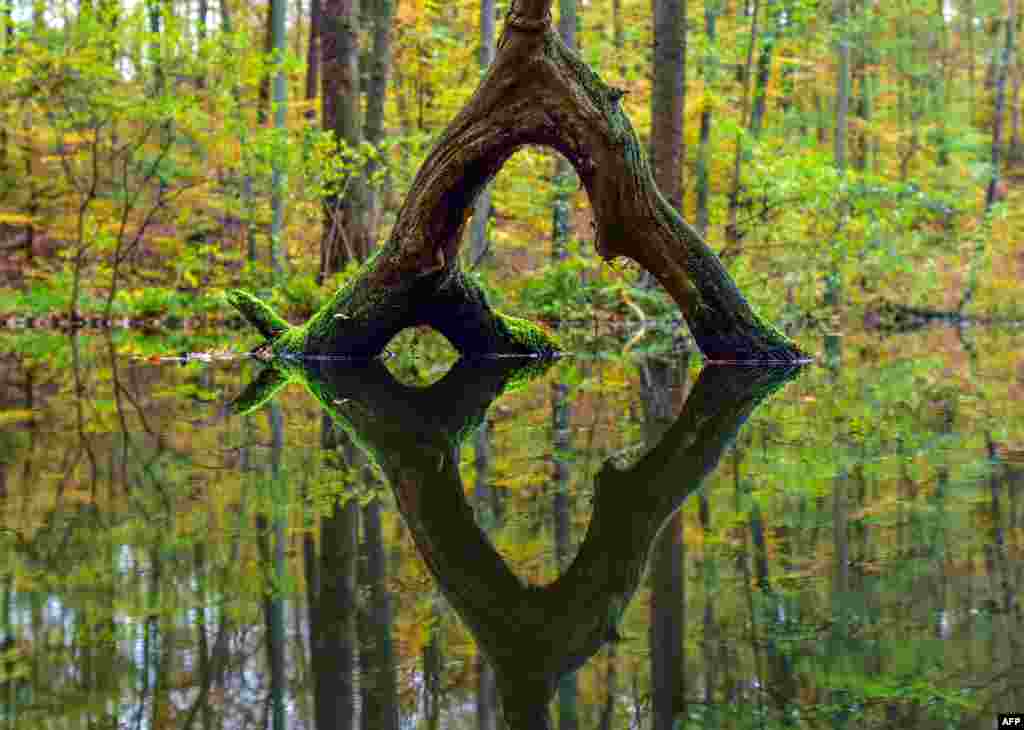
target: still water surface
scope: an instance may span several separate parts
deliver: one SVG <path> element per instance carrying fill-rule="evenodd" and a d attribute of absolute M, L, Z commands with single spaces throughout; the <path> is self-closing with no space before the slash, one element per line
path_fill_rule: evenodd
<path fill-rule="evenodd" d="M 998 712 L 1024 711 L 1024 534 L 1024 337 L 1019 332 L 934 330 L 893 338 L 859 335 L 829 344 L 830 357 L 797 373 L 719 367 L 700 372 L 699 356 L 625 350 L 622 342 L 566 357 L 545 369 L 511 361 L 453 364 L 413 338 L 399 357 L 375 364 L 321 363 L 273 367 L 247 359 L 149 363 L 127 353 L 160 350 L 161 343 L 38 334 L 0 340 L 0 528 L 0 728 L 492 728 L 506 718 L 521 727 L 596 728 L 883 728 L 989 728 Z"/>

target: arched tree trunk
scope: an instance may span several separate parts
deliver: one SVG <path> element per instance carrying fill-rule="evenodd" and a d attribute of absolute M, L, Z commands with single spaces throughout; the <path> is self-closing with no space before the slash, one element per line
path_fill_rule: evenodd
<path fill-rule="evenodd" d="M 536 326 L 492 311 L 478 286 L 460 270 L 457 252 L 476 197 L 517 149 L 530 144 L 554 148 L 570 161 L 588 193 L 596 223 L 596 250 L 606 260 L 626 255 L 655 276 L 679 306 L 700 349 L 712 361 L 794 361 L 806 358 L 795 343 L 763 321 L 752 309 L 709 247 L 660 194 L 631 124 L 618 104 L 623 92 L 608 86 L 575 54 L 569 51 L 550 25 L 550 0 L 515 0 L 507 17 L 494 62 L 474 94 L 447 128 L 417 174 L 388 240 L 364 265 L 358 275 L 302 327 L 291 327 L 253 296 L 234 290 L 228 299 L 271 341 L 275 354 L 376 356 L 397 331 L 423 323 L 441 331 L 463 355 L 492 353 L 531 354 L 555 350 L 554 340 Z"/>

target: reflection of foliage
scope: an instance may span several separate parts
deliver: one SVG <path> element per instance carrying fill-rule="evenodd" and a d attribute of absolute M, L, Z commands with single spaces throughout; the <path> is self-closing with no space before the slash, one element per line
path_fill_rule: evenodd
<path fill-rule="evenodd" d="M 984 435 L 990 431 L 1000 456 L 1024 444 L 1024 422 L 1019 405 L 1020 332 L 976 330 L 977 371 L 972 373 L 953 331 L 937 329 L 897 338 L 852 334 L 843 340 L 843 368 L 815 367 L 761 406 L 703 489 L 710 519 L 705 529 L 696 500 L 685 508 L 688 666 L 705 668 L 702 647 L 709 636 L 719 662 L 712 704 L 690 704 L 691 716 L 724 727 L 782 727 L 796 707 L 804 724 L 828 725 L 846 711 L 866 727 L 890 727 L 886 707 L 907 727 L 922 723 L 974 726 L 980 708 L 1009 695 L 1009 641 L 1020 635 L 1014 612 L 1004 613 L 996 527 L 1020 514 L 1018 465 L 989 458 Z M 0 337 L 0 348 L 22 349 L 21 356 L 0 358 L 5 414 L 20 410 L 28 372 L 35 381 L 34 428 L 0 428 L 7 493 L 0 521 L 0 598 L 8 576 L 14 588 L 14 613 L 25 636 L 32 604 L 66 607 L 63 618 L 79 617 L 82 629 L 71 633 L 55 611 L 42 611 L 40 627 L 58 642 L 51 648 L 21 643 L 19 668 L 30 656 L 47 680 L 84 667 L 90 652 L 100 651 L 113 617 L 122 641 L 171 636 L 169 664 L 199 655 L 195 619 L 205 605 L 211 642 L 225 616 L 230 666 L 258 660 L 264 637 L 259 607 L 267 583 L 256 556 L 253 514 L 272 502 L 251 485 L 266 476 L 270 436 L 261 414 L 252 412 L 253 433 L 243 436 L 238 418 L 203 424 L 219 408 L 179 397 L 178 385 L 210 391 L 230 386 L 249 363 L 146 365 L 118 361 L 120 391 L 103 340 L 81 337 L 85 398 L 76 401 L 66 337 L 39 330 Z M 551 559 L 549 381 L 533 381 L 521 389 L 507 388 L 489 412 L 491 460 L 488 484 L 499 496 L 504 518 L 488 535 L 516 572 L 537 583 L 551 582 L 557 573 Z M 589 515 L 588 484 L 608 454 L 642 439 L 634 361 L 620 359 L 621 341 L 594 359 L 556 361 L 550 380 L 567 384 L 574 404 L 570 494 L 573 539 L 582 540 Z M 432 619 L 441 627 L 452 705 L 472 699 L 474 646 L 461 622 L 431 613 L 439 600 L 386 496 L 384 525 L 396 614 L 394 633 L 408 712 L 413 712 L 417 688 L 412 683 Z M 352 494 L 362 501 L 381 488 L 320 449 L 321 404 L 296 387 L 277 394 L 286 425 L 281 476 L 290 489 L 289 515 L 295 540 L 317 530 L 301 524 L 303 483 L 317 509 Z M 615 659 L 620 677 L 635 677 L 641 715 L 650 683 L 647 647 L 650 591 L 643 588 L 626 612 Z M 578 673 L 582 709 L 588 711 L 603 700 L 609 659 L 601 654 Z M 789 662 L 801 696 L 787 709 L 775 704 L 778 677 L 765 672 L 769 644 Z M 164 341 L 134 333 L 114 333 L 114 346 L 161 352 L 196 350 L 191 334 Z M 848 537 L 850 588 L 847 597 L 833 604 L 836 538 Z M 84 406 L 86 438 L 98 457 L 95 492 L 88 458 L 75 462 L 75 403 Z M 761 592 L 753 575 L 758 555 L 750 529 L 755 504 L 762 524 L 770 594 Z M 91 696 L 118 696 L 150 666 L 125 654 L 112 672 L 123 684 Z M 78 555 L 35 563 L 16 547 L 47 524 L 38 548 L 49 557 L 72 545 Z M 296 601 L 304 590 L 301 550 L 289 549 L 287 591 Z M 476 439 L 466 439 L 460 466 L 468 492 L 475 486 Z M 244 716 L 230 684 L 224 692 L 224 715 Z M 107 527 L 76 520 L 88 501 Z M 1003 543 L 1011 567 L 1020 546 L 1009 529 Z M 175 687 L 194 689 L 197 676 L 175 671 Z M 68 517 L 50 516 L 61 488 Z M 710 605 L 715 623 L 706 635 L 702 612 Z M 837 488 L 845 498 L 845 517 L 835 515 Z M 842 605 L 848 617 L 846 635 L 836 628 Z M 160 594 L 150 594 L 154 569 L 160 574 Z M 197 545 L 206 549 L 203 567 L 193 559 Z M 736 690 L 736 703 L 726 702 L 727 680 Z M 991 508 L 994 492 L 1002 509 L 998 521 Z M 244 450 L 252 472 L 238 468 Z M 1004 580 L 1019 593 L 1012 569 Z M 1016 513 L 1010 509 L 1011 489 L 1017 489 Z M 632 687 L 620 685 L 624 706 Z M 80 536 L 62 537 L 73 523 Z"/>

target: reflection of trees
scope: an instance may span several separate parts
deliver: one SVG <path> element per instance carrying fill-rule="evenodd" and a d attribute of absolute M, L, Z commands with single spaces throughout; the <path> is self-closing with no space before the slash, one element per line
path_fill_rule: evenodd
<path fill-rule="evenodd" d="M 651 595 L 649 642 L 651 682 L 651 706 L 654 730 L 672 730 L 678 717 L 686 717 L 686 690 L 684 638 L 686 595 L 685 584 L 685 544 L 683 540 L 683 512 L 679 509 L 669 520 L 654 543 L 649 574 Z M 684 387 L 689 357 L 688 353 L 679 361 L 645 357 L 640 364 L 640 380 L 645 442 L 656 444 L 673 420 L 672 392 Z"/>
<path fill-rule="evenodd" d="M 425 563 L 494 666 L 506 723 L 512 727 L 548 728 L 547 705 L 561 677 L 576 670 L 605 643 L 616 636 L 617 625 L 642 576 L 652 542 L 664 524 L 715 467 L 721 455 L 758 402 L 793 376 L 794 370 L 713 367 L 704 369 L 678 419 L 664 434 L 661 442 L 630 469 L 620 469 L 607 462 L 597 477 L 592 520 L 574 561 L 556 581 L 544 587 L 526 584 L 513 573 L 478 526 L 465 497 L 458 468 L 458 451 L 464 439 L 480 425 L 490 404 L 523 367 L 521 363 L 499 360 L 473 363 L 461 360 L 441 381 L 423 391 L 397 384 L 380 362 L 340 369 L 323 362 L 273 365 L 237 401 L 243 409 L 262 402 L 284 382 L 300 379 L 344 430 L 377 462 L 389 479 L 400 510 Z"/>

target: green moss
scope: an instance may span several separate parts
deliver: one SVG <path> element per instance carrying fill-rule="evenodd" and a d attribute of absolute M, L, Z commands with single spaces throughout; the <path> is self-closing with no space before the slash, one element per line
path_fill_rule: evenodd
<path fill-rule="evenodd" d="M 230 412 L 237 415 L 245 415 L 258 409 L 268 402 L 286 385 L 292 380 L 294 375 L 273 364 L 264 369 L 252 383 L 238 396 L 229 405 Z"/>
<path fill-rule="evenodd" d="M 505 332 L 500 333 L 514 343 L 538 354 L 546 354 L 558 351 L 560 347 L 556 338 L 541 327 L 524 319 L 507 315 L 497 310 L 492 310 L 505 328 Z"/>
<path fill-rule="evenodd" d="M 308 324 L 300 327 L 293 327 L 272 343 L 275 355 L 300 355 L 304 353 L 305 349 L 305 344 L 308 333 Z"/>
<path fill-rule="evenodd" d="M 246 291 L 239 289 L 234 289 L 226 292 L 225 297 L 228 302 L 238 310 L 247 321 L 251 324 L 268 340 L 272 341 L 284 333 L 291 329 L 291 325 L 276 313 L 274 309 L 255 296 Z"/>

